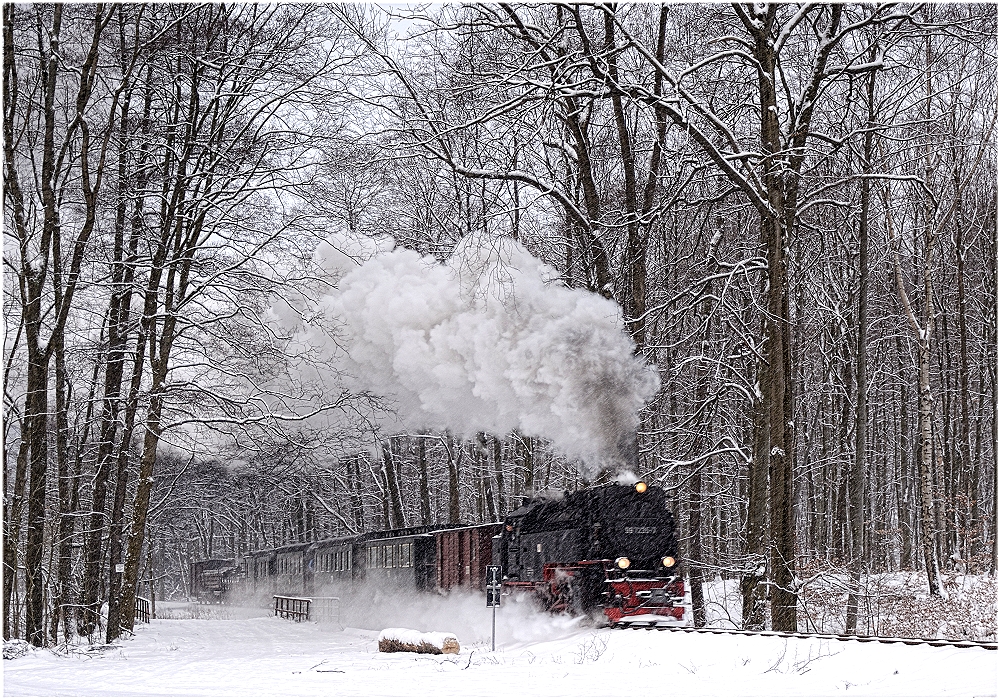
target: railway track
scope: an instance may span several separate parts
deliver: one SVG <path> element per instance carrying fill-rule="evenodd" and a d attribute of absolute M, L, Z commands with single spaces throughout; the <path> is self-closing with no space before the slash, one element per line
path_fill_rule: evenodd
<path fill-rule="evenodd" d="M 705 634 L 761 636 L 808 639 L 851 641 L 866 643 L 875 642 L 885 644 L 925 645 L 934 646 L 949 646 L 959 648 L 979 648 L 989 650 L 998 650 L 997 641 L 984 641 L 886 637 L 837 634 L 742 630 L 713 628 L 698 628 L 683 626 L 658 625 L 642 622 L 644 623 L 618 624 L 616 629 L 638 629 Z"/>

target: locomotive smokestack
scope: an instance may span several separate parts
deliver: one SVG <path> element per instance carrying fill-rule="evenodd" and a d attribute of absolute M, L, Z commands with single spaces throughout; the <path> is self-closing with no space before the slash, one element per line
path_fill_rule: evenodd
<path fill-rule="evenodd" d="M 336 346 L 309 325 L 298 329 L 298 341 L 331 350 L 330 364 L 341 369 L 350 389 L 374 393 L 392 401 L 399 424 L 383 427 L 386 431 L 428 427 L 470 436 L 480 431 L 504 435 L 514 430 L 548 439 L 556 450 L 583 463 L 585 478 L 617 463 L 634 470 L 637 457 L 635 438 L 639 412 L 659 387 L 658 373 L 634 354 L 634 345 L 625 331 L 619 306 L 595 293 L 565 287 L 554 270 L 511 239 L 472 235 L 463 239 L 444 263 L 395 245 L 391 239 L 333 237 L 318 248 L 317 261 L 339 282 L 336 289 L 319 300 L 317 310 L 341 323 Z"/>
<path fill-rule="evenodd" d="M 637 435 L 634 431 L 631 431 L 624 436 L 618 445 L 620 464 L 620 471 L 626 470 L 638 473 L 639 469 L 639 452 L 638 448 Z"/>

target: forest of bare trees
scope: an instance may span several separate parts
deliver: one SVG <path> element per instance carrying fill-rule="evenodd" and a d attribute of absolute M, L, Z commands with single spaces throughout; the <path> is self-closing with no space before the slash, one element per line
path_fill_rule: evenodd
<path fill-rule="evenodd" d="M 696 625 L 705 623 L 699 583 L 719 577 L 740 581 L 744 628 L 797 629 L 803 579 L 822 571 L 846 573 L 851 583 L 844 628 L 857 630 L 859 581 L 873 572 L 921 571 L 930 596 L 946 597 L 942 573 L 996 574 L 997 483 L 996 6 L 984 4 L 478 4 L 393 11 L 363 5 L 7 4 L 3 8 L 4 224 L 4 636 L 42 646 L 78 635 L 114 639 L 131 628 L 136 595 L 183 597 L 188 562 L 336 535 L 422 524 L 495 522 L 536 492 L 576 488 L 614 476 L 608 468 L 595 477 L 538 435 L 391 424 L 392 399 L 354 388 L 321 349 L 296 340 L 275 320 L 279 306 L 339 344 L 338 318 L 318 314 L 316 300 L 338 283 L 317 260 L 317 246 L 335 234 L 365 240 L 391 235 L 397 245 L 445 262 L 460 241 L 514 239 L 558 272 L 554 283 L 616 301 L 636 355 L 658 369 L 660 388 L 640 415 L 634 472 L 666 488 L 679 521 Z"/>

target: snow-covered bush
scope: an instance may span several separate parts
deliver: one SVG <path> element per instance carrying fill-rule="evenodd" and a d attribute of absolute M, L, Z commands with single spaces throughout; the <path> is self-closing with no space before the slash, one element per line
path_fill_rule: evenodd
<path fill-rule="evenodd" d="M 31 647 L 25 640 L 19 639 L 12 639 L 3 643 L 3 660 L 9 660 L 16 659 L 25 656 L 31 651 Z"/>
<path fill-rule="evenodd" d="M 987 575 L 965 575 L 954 573 L 942 573 L 947 599 L 932 597 L 927 593 L 927 581 L 924 572 L 904 571 L 862 576 L 858 592 L 858 634 L 896 637 L 995 640 L 997 627 L 997 579 Z M 821 567 L 815 565 L 800 572 L 805 582 L 800 593 L 799 629 L 831 633 L 841 633 L 845 630 L 848 594 L 850 590 L 849 575 L 840 567 Z"/>

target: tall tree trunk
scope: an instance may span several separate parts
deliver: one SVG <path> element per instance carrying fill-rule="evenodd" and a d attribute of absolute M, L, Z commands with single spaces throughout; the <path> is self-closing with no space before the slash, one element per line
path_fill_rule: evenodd
<path fill-rule="evenodd" d="M 32 646 L 44 646 L 46 642 L 44 623 L 43 555 L 46 512 L 46 488 L 48 437 L 47 415 L 48 411 L 48 358 L 44 353 L 32 352 L 29 344 L 29 356 L 27 381 L 30 409 L 30 431 L 26 437 L 29 443 L 29 468 L 27 536 L 25 562 L 25 637 Z"/>
<path fill-rule="evenodd" d="M 775 22 L 775 7 L 770 5 L 759 18 L 760 24 L 747 23 L 754 39 L 753 52 L 758 64 L 758 101 L 763 159 L 761 164 L 764 189 L 769 211 L 761 211 L 761 238 L 765 247 L 767 263 L 767 314 L 765 322 L 765 355 L 768 365 L 766 382 L 761 382 L 764 410 L 768 412 L 769 448 L 768 455 L 771 556 L 771 614 L 773 630 L 796 631 L 797 594 L 793 586 L 795 569 L 792 468 L 793 442 L 791 428 L 793 419 L 788 278 L 786 252 L 796 217 L 795 198 L 797 171 L 783 158 L 784 146 L 778 117 L 776 55 L 771 33 Z M 802 120 L 807 125 L 809 116 L 803 115 Z"/>
<path fill-rule="evenodd" d="M 905 382 L 899 381 L 899 400 L 900 412 L 899 423 L 898 460 L 899 477 L 897 485 L 897 515 L 901 541 L 900 560 L 900 567 L 905 570 L 914 568 L 914 530 L 912 525 L 911 484 L 911 457 L 912 451 L 909 440 L 910 430 L 908 403 L 909 399 Z M 902 339 L 898 334 L 895 341 L 897 365 L 901 371 L 904 367 L 903 360 Z"/>
<path fill-rule="evenodd" d="M 528 436 L 518 435 L 517 441 L 521 458 L 521 464 L 523 472 L 523 487 L 522 492 L 525 496 L 529 496 L 533 495 L 534 489 L 534 473 L 535 469 L 534 458 L 534 439 Z"/>
<path fill-rule="evenodd" d="M 12 595 L 17 585 L 18 555 L 22 522 L 24 514 L 24 499 L 28 468 L 29 441 L 22 437 L 16 458 L 15 475 L 10 493 L 6 494 L 4 514 L 4 549 L 3 553 L 4 569 L 4 640 L 20 636 L 19 611 L 12 604 Z M 30 429 L 26 427 L 28 409 L 26 404 L 21 428 L 23 434 L 30 434 Z"/>
<path fill-rule="evenodd" d="M 428 482 L 428 466 L 426 452 L 426 437 L 422 434 L 416 438 L 416 445 L 419 479 L 419 490 L 421 523 L 427 525 L 432 524 L 431 513 L 429 483 Z"/>
<path fill-rule="evenodd" d="M 154 480 L 153 476 L 161 430 L 161 422 L 166 374 L 166 362 L 154 374 L 149 408 L 147 414 L 142 453 L 133 508 L 133 517 L 127 543 L 120 594 L 115 597 L 118 614 L 117 629 L 132 631 L 134 627 L 136 597 L 138 589 L 138 577 L 148 518 L 150 497 Z M 112 630 L 112 619 L 109 613 L 109 638 Z"/>
<path fill-rule="evenodd" d="M 453 438 L 450 434 L 447 434 L 441 439 L 445 447 L 448 465 L 448 524 L 458 524 L 461 519 L 459 493 L 459 462 L 460 456 L 456 454 Z"/>
<path fill-rule="evenodd" d="M 489 459 L 487 443 L 488 438 L 485 433 L 480 432 L 476 436 L 472 445 L 474 471 L 479 482 L 479 494 L 481 501 L 479 512 L 479 519 L 481 523 L 485 518 L 490 522 L 496 522 L 496 513 L 495 500 L 489 466 Z"/>
<path fill-rule="evenodd" d="M 767 415 L 759 398 L 753 416 L 753 443 L 752 456 L 748 466 L 748 503 L 745 533 L 747 551 L 741 581 L 742 607 L 743 613 L 742 628 L 749 630 L 763 630 L 765 621 L 764 593 L 762 589 L 767 573 L 767 559 L 764 553 L 766 541 L 768 473 L 767 466 L 768 438 Z M 766 369 L 762 369 L 758 375 L 761 381 L 766 381 Z"/>
<path fill-rule="evenodd" d="M 863 145 L 862 173 L 859 220 L 857 344 L 856 349 L 856 399 L 854 468 L 850 480 L 852 543 L 850 562 L 850 589 L 848 599 L 845 632 L 854 635 L 857 631 L 858 600 L 861 572 L 865 562 L 864 538 L 865 534 L 865 480 L 866 476 L 868 407 L 867 372 L 868 292 L 869 283 L 868 258 L 869 218 L 871 193 L 870 186 L 871 161 L 873 154 L 875 72 L 871 72 L 868 77 L 866 94 L 868 115 Z M 873 46 L 870 58 L 874 61 L 877 57 Z"/>
<path fill-rule="evenodd" d="M 505 492 L 505 484 L 502 459 L 503 443 L 498 436 L 493 436 L 492 441 L 492 451 L 494 476 L 496 481 L 497 489 L 496 495 L 497 509 L 497 518 L 502 519 L 507 511 Z"/>
<path fill-rule="evenodd" d="M 62 618 L 65 640 L 70 640 L 71 609 L 67 604 L 70 588 L 70 576 L 74 522 L 72 507 L 73 478 L 70 474 L 68 447 L 69 432 L 68 419 L 68 403 L 71 397 L 67 395 L 68 382 L 65 359 L 65 348 L 61 336 L 54 350 L 56 394 L 56 452 L 58 479 L 59 516 L 54 545 L 57 555 L 57 568 L 49 636 L 54 640 L 58 639 L 59 622 Z"/>
<path fill-rule="evenodd" d="M 915 335 L 918 354 L 917 360 L 918 408 L 918 437 L 920 445 L 918 467 L 920 498 L 920 526 L 924 565 L 928 579 L 930 595 L 946 597 L 941 581 L 936 544 L 933 471 L 934 467 L 933 420 L 933 396 L 930 382 L 931 342 L 934 328 L 933 290 L 931 272 L 933 249 L 933 223 L 929 220 L 925 221 L 922 273 L 922 306 L 923 326 L 917 317 L 905 288 L 899 256 L 899 238 L 893 226 L 889 195 L 884 191 L 883 202 L 885 207 L 887 227 L 892 246 L 897 293 Z"/>
<path fill-rule="evenodd" d="M 352 515 L 356 532 L 360 533 L 365 531 L 364 506 L 361 496 L 362 488 L 361 483 L 360 466 L 361 456 L 355 456 L 349 460 L 348 465 L 352 485 L 351 496 Z"/>
<path fill-rule="evenodd" d="M 382 455 L 383 475 L 386 486 L 390 512 L 392 521 L 389 528 L 400 528 L 405 527 L 404 517 L 402 508 L 393 443 L 398 441 L 393 438 L 382 442 Z"/>
<path fill-rule="evenodd" d="M 704 576 L 702 567 L 704 559 L 702 544 L 702 509 L 703 505 L 702 490 L 702 471 L 707 461 L 703 460 L 694 466 L 689 481 L 689 497 L 688 501 L 689 519 L 689 535 L 690 539 L 688 563 L 689 581 L 691 593 L 693 620 L 694 627 L 704 627 L 706 623 L 706 618 L 704 594 Z"/>

